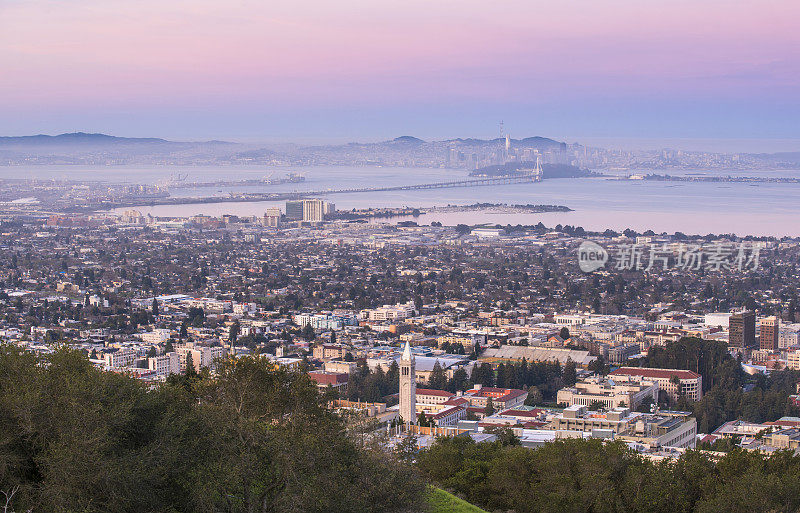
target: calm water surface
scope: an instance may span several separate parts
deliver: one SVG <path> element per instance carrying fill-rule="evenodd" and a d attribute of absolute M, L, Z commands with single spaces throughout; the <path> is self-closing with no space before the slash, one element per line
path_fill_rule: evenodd
<path fill-rule="evenodd" d="M 425 214 L 415 219 L 421 224 L 439 221 L 445 224 L 534 224 L 540 221 L 546 225 L 569 224 L 595 230 L 632 228 L 637 230 L 678 231 L 692 234 L 723 233 L 800 236 L 800 184 L 693 183 L 622 181 L 603 178 L 555 179 L 537 183 L 482 187 L 319 195 L 336 204 L 338 209 L 381 207 L 465 205 L 481 202 L 515 204 L 554 204 L 569 206 L 574 212 L 533 214 L 504 212 L 492 210 Z M 329 189 L 416 184 L 462 179 L 467 175 L 465 171 L 421 168 L 348 167 L 269 168 L 240 166 L 232 167 L 114 167 L 37 166 L 28 168 L 12 167 L 0 168 L 0 177 L 18 177 L 158 183 L 176 173 L 188 175 L 186 182 L 253 179 L 268 176 L 278 178 L 291 171 L 304 173 L 306 182 L 269 186 L 247 187 L 171 188 L 172 195 L 178 197 L 217 195 L 227 196 L 231 192 L 323 191 Z M 219 215 L 227 213 L 245 216 L 263 214 L 265 208 L 272 206 L 284 207 L 284 202 L 231 202 L 231 203 L 148 206 L 137 207 L 141 212 L 160 216 Z M 800 171 L 784 170 L 777 171 L 729 172 L 698 170 L 681 172 L 667 171 L 672 174 L 763 176 L 800 176 Z M 378 221 L 396 223 L 404 218 Z"/>

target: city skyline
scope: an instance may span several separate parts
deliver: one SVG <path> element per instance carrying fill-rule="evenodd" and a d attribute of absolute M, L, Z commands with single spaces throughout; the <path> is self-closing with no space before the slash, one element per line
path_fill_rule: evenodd
<path fill-rule="evenodd" d="M 800 83 L 799 37 L 792 26 L 800 10 L 798 5 L 779 0 L 749 4 L 672 2 L 668 5 L 651 5 L 622 0 L 601 4 L 573 0 L 556 5 L 509 2 L 493 10 L 477 2 L 404 3 L 402 7 L 351 1 L 330 6 L 316 1 L 266 6 L 248 1 L 231 6 L 214 2 L 124 3 L 83 0 L 67 3 L 51 1 L 6 2 L 0 9 L 0 64 L 7 71 L 0 85 L 0 132 L 7 135 L 88 131 L 128 136 L 159 136 L 176 139 L 227 138 L 235 140 L 332 141 L 388 138 L 408 133 L 423 138 L 496 137 L 501 119 L 511 134 L 536 134 L 567 140 L 703 139 L 785 141 L 763 151 L 786 151 L 800 136 L 795 120 L 800 108 L 794 91 Z"/>

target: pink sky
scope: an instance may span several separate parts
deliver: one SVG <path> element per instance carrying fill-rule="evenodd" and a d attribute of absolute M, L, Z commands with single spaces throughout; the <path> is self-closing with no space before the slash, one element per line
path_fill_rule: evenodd
<path fill-rule="evenodd" d="M 674 105 L 693 105 L 714 112 L 726 104 L 756 102 L 774 110 L 776 127 L 786 125 L 781 112 L 798 110 L 797 92 L 800 87 L 800 2 L 793 0 L 667 0 L 451 1 L 331 1 L 84 0 L 3 0 L 0 4 L 0 133 L 20 132 L 41 125 L 40 132 L 73 117 L 84 122 L 103 119 L 98 128 L 115 112 L 217 112 L 221 123 L 233 124 L 248 111 L 288 117 L 295 108 L 300 112 L 365 109 L 372 116 L 447 104 L 448 112 L 494 106 L 551 109 L 558 105 L 617 106 L 625 112 L 643 104 L 667 114 Z M 586 127 L 587 120 L 575 119 L 575 125 Z"/>

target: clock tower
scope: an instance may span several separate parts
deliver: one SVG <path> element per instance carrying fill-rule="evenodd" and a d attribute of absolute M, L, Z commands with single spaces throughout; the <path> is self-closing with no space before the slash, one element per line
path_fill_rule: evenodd
<path fill-rule="evenodd" d="M 399 381 L 400 409 L 400 415 L 404 423 L 416 424 L 416 384 L 415 359 L 411 351 L 409 342 L 406 341 L 399 365 L 400 374 Z"/>

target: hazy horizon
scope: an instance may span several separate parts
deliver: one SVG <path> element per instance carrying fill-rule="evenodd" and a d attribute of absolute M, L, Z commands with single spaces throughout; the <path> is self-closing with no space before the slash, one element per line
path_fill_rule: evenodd
<path fill-rule="evenodd" d="M 687 138 L 650 138 L 575 136 L 555 136 L 544 134 L 508 134 L 514 139 L 522 139 L 530 137 L 543 137 L 570 144 L 576 143 L 589 147 L 626 151 L 655 151 L 668 149 L 695 152 L 726 153 L 767 153 L 800 152 L 800 139 L 791 139 Z M 221 141 L 253 146 L 276 147 L 287 146 L 342 145 L 352 143 L 366 144 L 383 142 L 404 136 L 419 137 L 413 133 L 406 133 L 381 137 L 367 137 L 356 139 L 350 139 L 338 137 L 316 138 L 288 138 L 228 137 L 220 135 L 203 139 L 188 139 L 172 138 L 157 134 L 102 133 L 102 135 L 137 138 L 159 138 L 175 142 L 196 142 Z M 423 139 L 427 141 L 439 141 L 470 138 L 490 140 L 499 137 L 499 134 L 476 134 L 443 136 Z M 83 130 L 73 130 L 68 132 L 48 133 L 41 132 L 24 134 L 0 134 L 0 137 L 19 137 L 43 135 L 52 136 L 81 132 L 86 133 L 100 133 Z"/>

